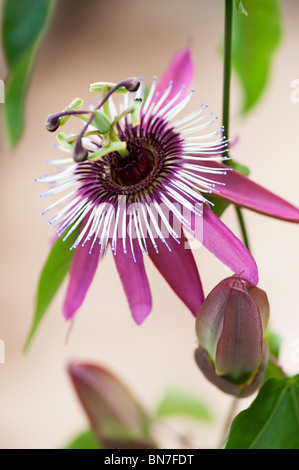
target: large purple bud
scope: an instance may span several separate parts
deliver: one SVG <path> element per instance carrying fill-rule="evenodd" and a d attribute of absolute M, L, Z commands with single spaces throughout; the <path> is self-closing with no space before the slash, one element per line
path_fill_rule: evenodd
<path fill-rule="evenodd" d="M 269 355 L 267 342 L 263 338 L 268 321 L 270 308 L 266 293 L 261 289 L 251 284 L 245 279 L 238 276 L 232 276 L 221 281 L 209 294 L 200 309 L 196 321 L 196 329 L 199 345 L 195 352 L 196 363 L 209 381 L 210 381 L 224 392 L 240 397 L 250 396 L 261 384 Z"/>

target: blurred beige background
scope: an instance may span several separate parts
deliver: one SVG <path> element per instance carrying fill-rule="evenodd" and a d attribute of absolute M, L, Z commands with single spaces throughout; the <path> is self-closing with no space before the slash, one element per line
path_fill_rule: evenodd
<path fill-rule="evenodd" d="M 89 83 L 101 80 L 118 81 L 124 77 L 142 74 L 149 84 L 154 74 L 161 75 L 173 53 L 189 44 L 192 48 L 196 74 L 195 81 L 198 91 L 192 103 L 194 107 L 205 100 L 211 109 L 221 116 L 222 79 L 222 63 L 218 52 L 223 29 L 223 2 L 219 0 L 154 0 L 150 2 L 134 0 L 103 2 L 99 0 L 60 0 L 52 26 L 39 51 L 30 86 L 26 110 L 26 131 L 18 148 L 12 151 L 6 147 L 2 129 L 1 136 L 1 276 L 0 337 L 5 343 L 6 363 L 0 365 L 0 448 L 53 448 L 62 446 L 78 431 L 86 427 L 86 419 L 78 404 L 66 373 L 66 364 L 74 359 L 95 361 L 107 366 L 128 384 L 148 409 L 153 409 L 165 387 L 173 383 L 205 400 L 214 410 L 214 422 L 208 426 L 199 426 L 196 444 L 200 447 L 214 447 L 218 445 L 222 426 L 232 400 L 207 382 L 195 366 L 193 355 L 196 345 L 194 319 L 151 264 L 146 260 L 154 304 L 153 312 L 140 328 L 133 321 L 111 255 L 107 255 L 99 269 L 86 299 L 76 317 L 67 345 L 65 341 L 68 329 L 61 312 L 64 289 L 57 296 L 39 330 L 27 355 L 21 353 L 32 318 L 37 281 L 49 248 L 50 231 L 45 219 L 39 216 L 47 201 L 37 198 L 44 186 L 33 183 L 33 179 L 48 171 L 44 161 L 58 154 L 52 146 L 54 136 L 46 132 L 43 126 L 46 115 L 61 109 L 77 95 L 90 102 L 95 97 L 88 93 Z M 274 62 L 272 79 L 260 105 L 244 119 L 238 116 L 241 95 L 238 82 L 233 78 L 232 87 L 231 137 L 239 135 L 239 143 L 234 152 L 235 157 L 251 167 L 253 179 L 299 206 L 299 105 L 291 102 L 291 81 L 299 76 L 299 57 L 298 2 L 287 0 L 282 2 L 284 17 L 284 39 Z M 299 227 L 244 210 L 255 257 L 259 266 L 260 286 L 266 290 L 270 299 L 272 329 L 283 337 L 281 363 L 290 374 L 299 371 L 299 301 L 298 297 L 299 275 Z M 219 280 L 232 273 L 205 250 L 201 248 L 195 254 L 206 294 Z M 234 212 L 230 207 L 223 219 L 235 233 L 240 234 Z M 5 78 L 4 58 L 0 56 L 1 78 Z M 240 401 L 239 410 L 247 406 L 251 400 Z"/>

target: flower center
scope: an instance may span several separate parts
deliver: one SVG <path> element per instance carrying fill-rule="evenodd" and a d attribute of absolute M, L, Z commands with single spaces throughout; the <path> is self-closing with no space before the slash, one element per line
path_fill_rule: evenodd
<path fill-rule="evenodd" d="M 129 152 L 128 156 L 122 157 L 116 152 L 110 155 L 111 178 L 118 186 L 129 186 L 136 185 L 143 182 L 148 179 L 157 163 L 158 156 L 153 146 L 147 145 L 139 140 L 132 142 L 127 142 L 127 148 Z"/>
<path fill-rule="evenodd" d="M 116 151 L 104 155 L 100 161 L 86 161 L 79 164 L 76 170 L 77 178 L 82 184 L 81 191 L 90 199 L 97 200 L 103 192 L 113 197 L 125 195 L 129 196 L 138 195 L 147 191 L 151 191 L 154 187 L 158 188 L 162 182 L 181 166 L 181 161 L 176 156 L 181 153 L 182 146 L 179 134 L 168 128 L 168 123 L 160 119 L 135 129 L 128 125 L 119 133 L 120 141 L 126 143 L 127 155 L 122 155 Z"/>
<path fill-rule="evenodd" d="M 139 136 L 132 136 L 132 138 L 126 138 L 126 145 L 129 153 L 125 156 L 121 156 L 117 151 L 109 154 L 103 158 L 106 169 L 106 177 L 100 183 L 107 185 L 114 189 L 118 194 L 135 194 L 145 189 L 150 186 L 163 166 L 165 158 L 165 153 L 156 142 L 153 142 L 149 139 Z"/>

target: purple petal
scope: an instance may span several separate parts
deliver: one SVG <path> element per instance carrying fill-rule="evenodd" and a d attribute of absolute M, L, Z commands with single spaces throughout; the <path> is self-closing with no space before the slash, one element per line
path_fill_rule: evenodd
<path fill-rule="evenodd" d="M 221 194 L 219 196 L 215 193 L 215 197 L 220 197 L 224 199 L 235 203 L 266 215 L 293 222 L 299 223 L 299 209 L 294 206 L 285 200 L 257 184 L 245 176 L 238 172 L 233 170 L 229 170 L 226 175 L 213 175 L 214 180 L 224 182 L 226 185 L 219 188 Z M 206 164 L 212 167 L 222 168 L 226 170 L 227 166 L 219 163 L 209 162 Z"/>
<path fill-rule="evenodd" d="M 187 240 L 184 236 L 180 238 L 180 245 L 171 236 L 167 240 L 167 244 L 171 249 L 171 253 L 168 249 L 165 244 L 161 242 L 159 246 L 159 253 L 157 253 L 150 242 L 148 244 L 148 250 L 150 258 L 160 272 L 178 296 L 186 305 L 196 317 L 196 315 L 204 300 L 204 295 L 198 271 L 190 248 Z"/>
<path fill-rule="evenodd" d="M 168 100 L 171 100 L 181 89 L 183 85 L 186 87 L 184 91 L 181 95 L 181 99 L 185 96 L 187 92 L 193 78 L 194 73 L 192 60 L 190 51 L 189 47 L 180 51 L 175 54 L 163 75 L 159 81 L 156 90 L 161 94 L 169 87 L 169 82 L 173 80 L 173 85 L 170 93 L 168 96 Z"/>
<path fill-rule="evenodd" d="M 133 317 L 137 324 L 141 324 L 151 311 L 152 307 L 151 293 L 144 266 L 143 257 L 138 244 L 135 239 L 133 242 L 133 246 L 135 255 L 135 262 L 130 249 L 126 255 L 122 250 L 121 245 L 121 239 L 118 243 L 119 247 L 114 257 L 115 263 L 126 294 Z"/>
<path fill-rule="evenodd" d="M 72 262 L 70 273 L 70 278 L 68 287 L 63 307 L 63 311 L 64 315 L 67 320 L 71 319 L 82 303 L 85 297 L 93 278 L 98 265 L 100 253 L 100 245 L 96 242 L 91 253 L 89 253 L 91 245 L 91 241 L 88 241 L 83 248 L 80 243 L 76 249 Z"/>
<path fill-rule="evenodd" d="M 254 285 L 258 283 L 258 271 L 255 261 L 247 249 L 243 244 L 231 231 L 213 212 L 205 203 L 203 206 L 203 232 L 202 241 L 204 246 L 235 273 L 246 279 Z"/>

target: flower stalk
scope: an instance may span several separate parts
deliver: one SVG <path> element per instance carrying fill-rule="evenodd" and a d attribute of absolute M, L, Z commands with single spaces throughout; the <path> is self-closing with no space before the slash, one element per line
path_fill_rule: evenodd
<path fill-rule="evenodd" d="M 229 138 L 229 124 L 230 102 L 230 93 L 231 71 L 232 45 L 233 14 L 233 0 L 225 0 L 225 14 L 224 37 L 224 58 L 223 81 L 223 99 L 222 118 L 224 130 L 224 134 L 228 140 Z M 249 236 L 248 236 L 245 221 L 240 207 L 235 206 L 236 213 L 241 231 L 244 244 L 250 252 Z M 226 151 L 225 156 L 229 158 L 229 141 Z M 226 165 L 230 165 L 230 160 L 229 159 L 225 161 Z"/>

